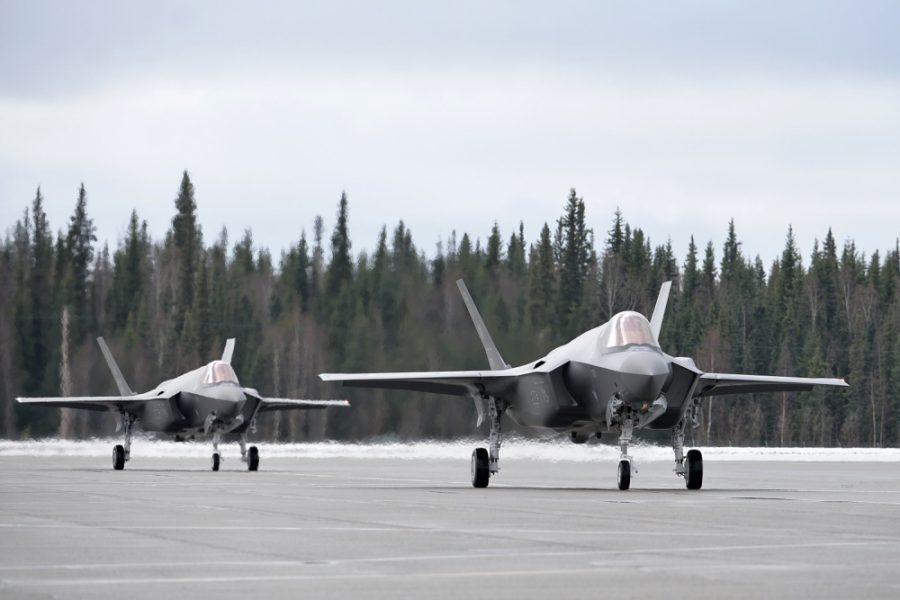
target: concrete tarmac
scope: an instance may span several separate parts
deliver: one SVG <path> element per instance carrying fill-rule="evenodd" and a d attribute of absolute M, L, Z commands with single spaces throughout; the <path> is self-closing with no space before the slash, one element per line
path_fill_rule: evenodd
<path fill-rule="evenodd" d="M 472 598 L 896 598 L 900 597 L 900 462 L 706 462 L 704 490 L 688 492 L 668 461 L 639 464 L 629 492 L 615 490 L 615 464 L 506 460 L 486 491 L 470 488 L 468 455 L 455 460 L 268 459 L 261 445 L 261 471 L 250 474 L 231 456 L 215 474 L 204 460 L 134 457 L 123 472 L 112 472 L 108 459 L 0 456 L 0 598 L 149 598 L 172 597 L 258 598 L 429 598 L 458 600 Z"/>

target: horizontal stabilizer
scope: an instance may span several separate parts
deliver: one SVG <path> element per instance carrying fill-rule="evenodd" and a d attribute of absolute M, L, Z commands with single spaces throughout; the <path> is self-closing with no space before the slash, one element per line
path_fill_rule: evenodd
<path fill-rule="evenodd" d="M 326 399 L 322 400 L 310 399 L 267 398 L 261 398 L 260 411 L 287 410 L 311 410 L 324 409 L 336 407 L 350 407 L 349 401 L 340 399 Z"/>
<path fill-rule="evenodd" d="M 699 396 L 714 396 L 730 394 L 740 394 L 803 391 L 811 391 L 815 386 L 849 387 L 845 380 L 832 378 L 813 378 L 712 373 L 705 373 L 700 376 L 694 395 Z"/>
<path fill-rule="evenodd" d="M 345 374 L 341 373 L 323 373 L 319 375 L 320 379 L 327 382 L 339 382 L 348 387 L 358 387 L 417 391 L 431 393 L 462 396 L 478 395 L 482 388 L 494 395 L 500 395 L 503 389 L 514 383 L 516 375 L 514 368 L 501 371 L 443 371 Z"/>
<path fill-rule="evenodd" d="M 16 401 L 21 404 L 28 404 L 40 406 L 47 406 L 61 408 L 68 408 L 99 411 L 122 411 L 148 401 L 144 399 L 136 399 L 132 396 L 73 396 L 71 397 L 17 397 Z"/>

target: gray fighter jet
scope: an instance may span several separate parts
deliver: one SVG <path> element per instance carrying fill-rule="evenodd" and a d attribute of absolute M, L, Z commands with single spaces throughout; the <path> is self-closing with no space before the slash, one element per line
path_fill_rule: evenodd
<path fill-rule="evenodd" d="M 513 369 L 501 357 L 462 279 L 457 285 L 486 352 L 491 370 L 431 372 L 352 374 L 320 374 L 321 380 L 341 382 L 346 386 L 408 390 L 474 398 L 480 427 L 486 412 L 490 422 L 489 449 L 475 448 L 471 460 L 471 478 L 473 487 L 487 487 L 490 477 L 498 472 L 501 441 L 501 419 L 505 413 L 522 426 L 566 432 L 573 442 L 582 443 L 599 434 L 617 434 L 621 454 L 618 466 L 618 488 L 628 490 L 635 469 L 628 449 L 635 429 L 671 430 L 675 458 L 675 474 L 684 478 L 688 489 L 701 489 L 703 477 L 702 453 L 695 448 L 683 454 L 686 424 L 699 425 L 701 403 L 706 396 L 784 391 L 809 391 L 815 386 L 848 386 L 842 379 L 806 378 L 710 373 L 701 371 L 691 358 L 673 357 L 663 352 L 658 342 L 671 283 L 663 283 L 651 320 L 634 311 L 617 313 L 607 323 L 586 332 L 543 357 Z"/>
<path fill-rule="evenodd" d="M 312 400 L 277 398 L 263 398 L 256 389 L 240 386 L 236 375 L 230 364 L 235 346 L 235 338 L 228 339 L 221 359 L 161 383 L 154 389 L 141 394 L 135 394 L 125 380 L 104 339 L 100 336 L 97 340 L 121 395 L 104 397 L 96 396 L 70 397 L 17 398 L 18 403 L 109 412 L 117 417 L 117 432 L 124 427 L 125 441 L 113 448 L 112 461 L 114 470 L 122 470 L 130 457 L 133 427 L 137 424 L 145 431 L 158 432 L 173 435 L 179 441 L 202 436 L 211 436 L 213 444 L 212 470 L 218 472 L 221 460 L 218 445 L 223 434 L 238 434 L 242 460 L 251 472 L 259 469 L 259 453 L 256 446 L 247 447 L 247 434 L 256 432 L 256 422 L 259 414 L 266 411 L 300 409 L 322 409 L 336 406 L 345 407 L 350 405 L 346 400 Z"/>

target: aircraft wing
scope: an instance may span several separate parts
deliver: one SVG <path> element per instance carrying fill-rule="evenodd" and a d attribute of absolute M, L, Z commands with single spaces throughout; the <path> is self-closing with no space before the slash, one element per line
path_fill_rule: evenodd
<path fill-rule="evenodd" d="M 327 382 L 341 382 L 343 386 L 417 391 L 431 393 L 462 396 L 471 396 L 483 388 L 496 395 L 502 387 L 514 381 L 516 374 L 512 368 L 506 370 L 423 372 L 374 373 L 353 374 L 325 373 L 319 375 L 320 379 Z"/>
<path fill-rule="evenodd" d="M 145 402 L 147 399 L 137 399 L 133 396 L 74 396 L 70 397 L 16 397 L 17 403 L 62 408 L 71 408 L 98 411 L 108 411 L 125 410 Z"/>
<path fill-rule="evenodd" d="M 749 375 L 713 373 L 703 373 L 700 377 L 695 390 L 694 396 L 713 396 L 731 394 L 800 391 L 810 391 L 816 386 L 848 387 L 848 383 L 842 379 L 828 378 L 813 378 Z"/>
<path fill-rule="evenodd" d="M 261 412 L 279 410 L 293 410 L 325 409 L 331 407 L 350 407 L 349 401 L 345 400 L 321 400 L 299 399 L 275 398 L 260 398 L 260 405 L 259 409 Z"/>

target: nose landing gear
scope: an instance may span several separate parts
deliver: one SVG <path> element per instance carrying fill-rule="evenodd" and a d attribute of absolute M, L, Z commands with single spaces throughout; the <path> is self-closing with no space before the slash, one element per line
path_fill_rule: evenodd
<path fill-rule="evenodd" d="M 219 470 L 221 461 L 221 456 L 218 450 L 218 446 L 220 439 L 220 433 L 217 428 L 213 433 L 213 443 L 212 466 L 212 471 L 216 472 Z"/>
<path fill-rule="evenodd" d="M 619 461 L 617 477 L 617 485 L 619 490 L 628 490 L 630 487 L 630 483 L 632 472 L 637 473 L 637 469 L 633 467 L 631 456 L 628 453 L 628 447 L 632 437 L 634 422 L 630 414 L 627 413 L 619 428 L 620 461 Z"/>

